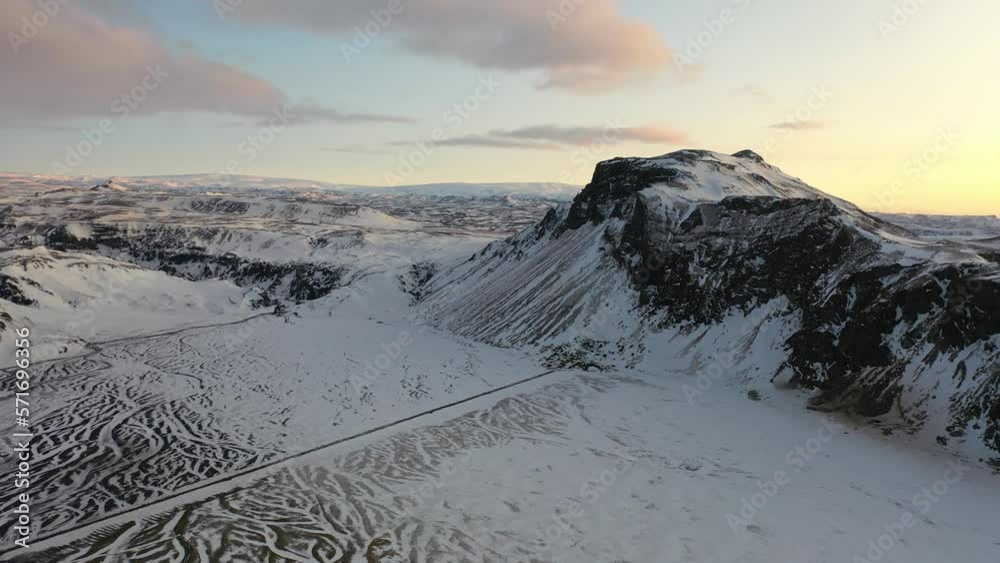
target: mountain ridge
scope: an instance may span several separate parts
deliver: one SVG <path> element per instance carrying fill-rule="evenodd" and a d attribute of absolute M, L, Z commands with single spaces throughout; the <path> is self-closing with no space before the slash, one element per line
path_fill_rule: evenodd
<path fill-rule="evenodd" d="M 656 350 L 709 334 L 733 318 L 762 313 L 779 319 L 772 335 L 729 334 L 721 347 L 745 352 L 729 371 L 736 380 L 806 388 L 814 391 L 813 404 L 893 421 L 897 427 L 944 442 L 972 443 L 1000 452 L 1000 266 L 977 247 L 929 242 L 784 174 L 745 151 L 740 158 L 706 151 L 680 151 L 652 159 L 614 159 L 598 165 L 592 182 L 571 203 L 551 212 L 538 224 L 430 277 L 416 292 L 431 323 L 464 336 L 503 346 L 533 346 L 559 360 L 568 357 L 586 363 L 662 369 L 664 364 L 693 373 L 710 358 L 680 345 L 677 357 L 666 357 Z M 768 349 L 766 361 L 754 357 L 754 345 Z"/>

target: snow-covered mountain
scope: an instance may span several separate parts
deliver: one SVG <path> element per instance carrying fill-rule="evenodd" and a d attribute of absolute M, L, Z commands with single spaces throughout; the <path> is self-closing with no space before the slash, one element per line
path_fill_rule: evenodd
<path fill-rule="evenodd" d="M 206 312 L 204 292 L 184 284 L 223 283 L 207 301 L 234 313 L 317 300 L 373 276 L 402 279 L 400 289 L 419 298 L 417 310 L 435 325 L 454 334 L 502 346 L 544 350 L 552 366 L 621 366 L 652 371 L 725 371 L 725 382 L 767 389 L 773 383 L 816 389 L 815 405 L 850 410 L 943 442 L 983 443 L 1000 450 L 997 361 L 998 244 L 986 238 L 962 241 L 922 237 L 905 226 L 954 224 L 957 219 L 876 217 L 783 173 L 749 150 L 732 155 L 686 150 L 654 158 L 621 158 L 599 164 L 592 181 L 570 203 L 535 195 L 542 188 L 490 185 L 479 195 L 468 185 L 373 190 L 302 181 L 237 178 L 238 188 L 198 176 L 95 179 L 6 176 L 0 199 L 0 242 L 7 248 L 1 281 L 6 322 L 30 317 L 49 327 L 65 352 L 81 345 L 78 338 L 59 330 L 63 312 L 47 321 L 36 311 L 89 306 L 99 301 L 96 291 L 71 289 L 101 286 L 94 272 L 139 273 L 165 288 L 163 296 L 124 292 L 106 306 L 125 309 L 141 301 L 168 312 L 187 295 L 201 295 L 201 304 L 184 305 L 193 322 Z M 65 272 L 67 282 L 53 286 L 48 272 Z M 112 323 L 100 333 L 111 337 L 118 326 Z M 11 343 L 8 326 L 0 346 Z"/>
<path fill-rule="evenodd" d="M 924 486 L 939 478 L 947 461 L 967 466 L 965 480 L 893 554 L 916 563 L 944 560 L 959 544 L 967 561 L 995 561 L 995 469 L 997 329 L 995 248 L 987 242 L 937 242 L 869 215 L 780 172 L 755 155 L 683 151 L 655 159 L 618 159 L 598 166 L 594 181 L 571 201 L 528 193 L 338 189 L 306 181 L 175 179 L 0 177 L 0 356 L 13 358 L 15 328 L 32 329 L 32 520 L 41 531 L 28 553 L 0 552 L 0 559 L 16 561 L 164 561 L 194 558 L 240 561 L 436 561 L 436 553 L 461 561 L 847 561 Z M 738 527 L 730 519 L 787 458 L 790 446 L 830 438 L 767 508 Z M 870 430 L 873 421 L 887 434 L 901 428 L 933 442 L 922 449 Z M 0 512 L 19 507 L 18 488 L 0 480 Z M 10 368 L 0 380 L 0 400 L 13 402 L 16 378 Z M 0 470 L 13 475 L 20 460 L 0 447 Z M 812 411 L 839 408 L 877 417 L 836 417 Z M 0 521 L 0 538 L 12 546 L 14 520 Z M 600 493 L 578 518 L 573 503 Z"/>
<path fill-rule="evenodd" d="M 888 430 L 896 428 L 947 443 L 1000 450 L 1000 269 L 996 255 L 975 246 L 928 241 L 792 178 L 748 150 L 734 155 L 688 150 L 650 159 L 617 159 L 599 164 L 592 182 L 570 203 L 550 212 L 540 223 L 428 278 L 418 289 L 421 306 L 432 323 L 454 333 L 503 346 L 531 347 L 546 351 L 554 365 L 625 366 L 656 372 L 683 371 L 691 374 L 689 398 L 694 401 L 719 379 L 755 387 L 778 385 L 814 389 L 813 405 L 876 417 Z"/>
<path fill-rule="evenodd" d="M 997 241 L 1000 237 L 1000 216 L 994 215 L 968 216 L 959 216 L 916 214 L 891 214 L 881 213 L 875 215 L 885 220 L 901 226 L 925 238 L 934 238 L 942 240 L 953 239 L 971 241 Z"/>

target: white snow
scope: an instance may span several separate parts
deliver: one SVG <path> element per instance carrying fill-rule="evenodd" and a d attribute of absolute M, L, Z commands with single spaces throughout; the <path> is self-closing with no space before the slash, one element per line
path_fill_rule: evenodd
<path fill-rule="evenodd" d="M 804 407 L 807 396 L 770 383 L 788 353 L 781 345 L 801 322 L 781 298 L 712 325 L 662 329 L 652 317 L 636 324 L 637 294 L 602 249 L 603 229 L 587 226 L 561 237 L 552 248 L 514 263 L 469 258 L 502 234 L 447 223 L 447 207 L 405 219 L 371 207 L 343 203 L 323 183 L 243 178 L 248 188 L 295 191 L 292 195 L 226 189 L 204 176 L 115 179 L 128 192 L 84 192 L 88 182 L 62 179 L 5 176 L 0 205 L 20 206 L 8 219 L 19 230 L 36 223 L 61 224 L 77 239 L 90 239 L 98 227 L 125 223 L 131 236 L 170 237 L 208 251 L 282 263 L 302 261 L 351 266 L 350 286 L 272 317 L 248 307 L 248 292 L 224 281 L 189 281 L 102 256 L 34 247 L 0 251 L 0 272 L 18 280 L 35 307 L 1 303 L 14 319 L 0 339 L 0 355 L 10 359 L 13 327 L 30 325 L 36 344 L 57 352 L 34 382 L 41 455 L 55 461 L 38 474 L 36 514 L 52 517 L 29 559 L 51 548 L 66 549 L 50 560 L 113 562 L 143 554 L 150 560 L 179 560 L 221 550 L 225 561 L 315 561 L 350 547 L 360 563 L 377 540 L 388 541 L 388 561 L 858 563 L 891 527 L 911 512 L 915 521 L 878 561 L 996 563 L 1000 554 L 1000 481 L 982 461 L 934 444 L 950 395 L 968 383 L 946 384 L 927 412 L 936 417 L 923 435 L 886 435 L 858 420 L 832 419 Z M 714 154 L 717 164 L 736 166 L 740 180 L 719 173 L 710 160 L 688 168 L 702 179 L 684 189 L 661 185 L 647 191 L 684 214 L 696 203 L 732 195 L 819 196 L 768 166 L 746 159 Z M 585 340 L 610 342 L 605 371 L 564 370 L 466 403 L 462 400 L 547 372 L 541 347 Z M 562 197 L 560 189 L 503 185 L 396 188 L 396 195 L 422 194 Z M 401 281 L 415 264 L 452 264 L 427 305 L 417 308 Z M 884 240 L 912 258 L 948 251 L 887 232 Z M 246 203 L 245 212 L 204 211 L 205 200 Z M 926 369 L 940 370 L 963 358 L 970 372 L 981 368 L 972 350 Z M 445 406 L 442 410 L 330 447 L 345 438 Z M 938 495 L 933 489 L 957 463 L 964 474 Z M 476 210 L 472 222 L 507 209 L 496 201 Z M 470 281 L 474 292 L 448 290 L 454 281 Z M 424 313 L 452 331 L 429 329 Z M 901 384 L 913 385 L 922 374 L 907 371 Z M 472 326 L 463 322 L 485 311 L 486 322 Z M 526 230 L 512 240 L 528 244 L 535 232 Z M 688 166 L 685 162 L 658 160 L 658 166 Z M 752 173 L 767 178 L 770 188 L 753 181 Z M 4 494 L 0 506 L 6 510 L 14 497 Z M 748 515 L 742 501 L 760 504 Z"/>
<path fill-rule="evenodd" d="M 218 194 L 233 190 L 261 190 L 303 192 L 316 191 L 322 192 L 329 191 L 373 195 L 417 195 L 447 197 L 533 197 L 563 200 L 571 200 L 583 186 L 546 182 L 510 183 L 439 183 L 416 185 L 382 186 L 371 186 L 325 182 L 309 180 L 277 178 L 243 175 L 204 174 L 133 177 L 115 177 L 111 186 L 103 191 L 118 191 L 137 190 Z M 57 187 L 91 188 L 103 184 L 108 178 L 90 176 L 68 177 L 0 173 L 0 181 L 8 185 L 14 184 L 31 189 L 50 189 Z"/>
<path fill-rule="evenodd" d="M 692 158 L 685 155 L 686 150 L 659 157 L 640 160 L 644 166 L 676 169 L 689 173 L 691 177 L 681 177 L 678 182 L 682 187 L 661 185 L 649 189 L 649 193 L 674 201 L 678 200 L 696 202 L 716 201 L 733 196 L 759 196 L 815 199 L 825 198 L 844 203 L 806 184 L 800 180 L 787 175 L 771 165 L 751 159 L 707 151 L 697 151 Z"/>
<path fill-rule="evenodd" d="M 37 336 L 32 358 L 37 361 L 78 353 L 90 343 L 201 324 L 239 320 L 252 315 L 253 311 L 244 298 L 244 291 L 228 282 L 219 281 L 191 282 L 159 272 L 142 269 L 130 264 L 91 255 L 48 251 L 43 246 L 28 250 L 0 252 L 0 272 L 22 282 L 25 296 L 37 303 L 33 307 L 4 302 L 3 307 L 14 319 L 16 326 L 8 326 L 0 341 L 0 357 L 12 359 L 15 342 L 13 331 L 17 328 L 28 328 Z"/>

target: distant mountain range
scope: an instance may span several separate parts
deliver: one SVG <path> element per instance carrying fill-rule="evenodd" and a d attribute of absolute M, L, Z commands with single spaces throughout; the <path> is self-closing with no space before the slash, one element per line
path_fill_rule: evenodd
<path fill-rule="evenodd" d="M 334 191 L 362 195 L 423 195 L 445 197 L 464 197 L 475 198 L 511 196 L 571 200 L 581 188 L 577 185 L 543 182 L 511 183 L 442 183 L 390 186 L 371 186 L 322 182 L 307 180 L 263 177 L 243 175 L 201 174 L 106 178 L 89 176 L 62 177 L 0 173 L 0 182 L 10 186 L 35 187 L 40 189 L 73 187 L 82 188 L 198 192 L 227 191 L 255 191 L 259 190 L 301 192 L 314 191 Z"/>

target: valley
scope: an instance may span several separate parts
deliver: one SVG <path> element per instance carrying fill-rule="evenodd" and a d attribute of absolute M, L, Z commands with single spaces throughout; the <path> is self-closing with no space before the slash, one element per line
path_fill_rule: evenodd
<path fill-rule="evenodd" d="M 476 198 L 463 185 L 374 191 L 324 185 L 213 186 L 204 178 L 73 180 L 9 177 L 0 198 L 0 350 L 11 350 L 15 328 L 29 325 L 37 345 L 31 389 L 36 397 L 31 485 L 37 529 L 32 555 L 0 553 L 0 560 L 41 562 L 278 561 L 372 562 L 709 561 L 875 561 L 869 547 L 903 514 L 915 513 L 915 524 L 891 546 L 891 560 L 938 562 L 961 543 L 965 561 L 989 563 L 1000 547 L 988 526 L 997 519 L 997 386 L 996 267 L 978 220 L 975 240 L 925 238 L 790 178 L 754 155 L 682 151 L 651 161 L 621 159 L 600 165 L 592 183 L 571 200 L 562 188 L 495 186 Z M 932 503 L 920 491 L 944 478 L 952 463 L 962 477 Z M 6 512 L 18 501 L 12 483 L 0 482 L 0 504 Z M 936 218 L 927 228 L 959 232 L 965 229 Z M 12 398 L 14 377 L 6 370 L 0 396 Z M 0 468 L 9 469 L 15 458 L 3 451 Z"/>

